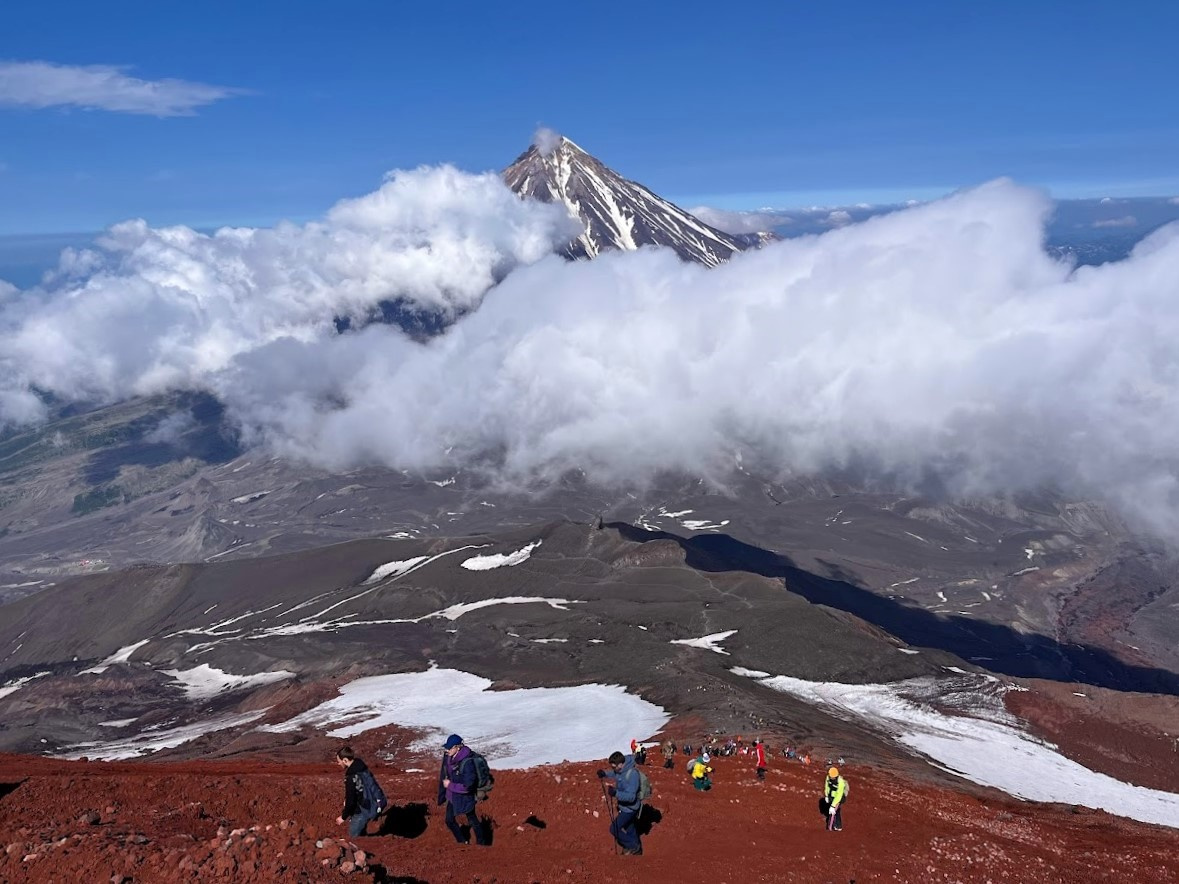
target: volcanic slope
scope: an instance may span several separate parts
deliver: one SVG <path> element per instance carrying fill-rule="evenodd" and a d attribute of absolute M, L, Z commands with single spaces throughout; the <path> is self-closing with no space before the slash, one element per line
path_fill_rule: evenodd
<path fill-rule="evenodd" d="M 480 811 L 490 820 L 490 848 L 456 846 L 434 803 L 436 755 L 420 764 L 387 763 L 368 757 L 394 809 L 369 835 L 341 844 L 342 827 L 335 825 L 342 790 L 338 768 L 328 764 L 278 764 L 262 762 L 82 763 L 0 755 L 0 879 L 13 882 L 230 880 L 258 884 L 280 880 L 440 882 L 597 882 L 866 882 L 1067 882 L 1179 881 L 1179 857 L 1172 832 L 1070 807 L 1032 806 L 999 796 L 975 797 L 912 781 L 882 767 L 844 766 L 852 788 L 841 833 L 826 832 L 816 808 L 823 770 L 773 758 L 765 783 L 757 783 L 747 757 L 715 759 L 712 792 L 694 792 L 676 755 L 672 771 L 651 763 L 646 770 L 655 790 L 641 819 L 644 853 L 640 857 L 617 856 L 607 829 L 610 820 L 593 764 L 570 764 L 523 771 L 497 771 L 495 790 Z"/>
<path fill-rule="evenodd" d="M 738 542 L 726 566 L 787 578 L 782 550 L 795 568 L 828 581 L 811 596 L 876 624 L 910 642 L 940 647 L 1010 675 L 1084 681 L 1125 690 L 1169 690 L 1152 672 L 1179 671 L 1179 581 L 1174 558 L 1145 544 L 1100 505 L 1046 493 L 953 502 L 915 497 L 910 490 L 871 488 L 853 474 L 786 481 L 748 456 L 718 485 L 689 475 L 667 475 L 646 489 L 594 487 L 573 473 L 543 489 L 503 490 L 462 469 L 422 474 L 374 468 L 336 474 L 237 449 L 222 422 L 220 405 L 206 396 L 141 399 L 56 420 L 39 429 L 10 433 L 0 445 L 0 602 L 39 592 L 69 576 L 117 569 L 142 562 L 225 561 L 304 550 L 375 535 L 413 540 L 503 531 L 561 518 L 602 517 L 642 528 L 650 540 L 679 535 L 697 550 L 721 533 Z M 182 415 L 187 432 L 169 441 L 153 441 L 151 430 L 170 416 Z M 817 584 L 809 578 L 797 586 L 800 593 Z"/>
<path fill-rule="evenodd" d="M 560 522 L 512 533 L 418 542 L 371 540 L 265 559 L 133 570 L 79 578 L 9 606 L 0 639 L 7 651 L 0 676 L 0 735 L 4 748 L 98 758 L 230 756 L 246 752 L 323 753 L 325 736 L 350 737 L 395 724 L 437 732 L 457 726 L 486 740 L 498 762 L 516 767 L 543 760 L 595 758 L 599 745 L 658 733 L 670 716 L 699 732 L 760 733 L 931 777 L 925 755 L 973 782 L 1038 800 L 1086 802 L 1150 822 L 1179 817 L 1179 802 L 1161 779 L 1149 793 L 1100 776 L 1100 740 L 1085 744 L 1085 768 L 1026 736 L 1023 721 L 1036 721 L 1035 706 L 1016 715 L 1003 702 L 1020 684 L 966 669 L 960 659 L 933 648 L 914 647 L 852 615 L 809 601 L 794 590 L 811 580 L 807 593 L 839 585 L 794 569 L 785 579 L 731 568 L 724 542 L 714 549 L 625 525 L 589 526 Z M 1016 778 L 979 764 L 992 744 L 1025 759 L 1026 771 Z M 1123 729 L 1146 724 L 1147 748 L 1171 750 L 1161 736 L 1162 698 L 1143 697 L 1161 716 L 1154 722 L 1120 720 Z M 1026 791 L 1022 783 L 1064 783 L 1068 788 Z"/>
<path fill-rule="evenodd" d="M 722 264 L 739 252 L 759 242 L 758 237 L 746 238 L 719 231 L 638 183 L 624 178 L 567 138 L 555 135 L 548 143 L 531 146 L 501 173 L 511 190 L 524 197 L 549 202 L 563 203 L 584 225 L 584 233 L 566 247 L 565 255 L 572 258 L 592 258 L 607 250 L 634 250 L 647 244 L 672 248 L 682 259 L 710 266 Z"/>
<path fill-rule="evenodd" d="M 60 749 L 170 721 L 252 711 L 265 704 L 242 705 L 246 696 L 266 696 L 323 679 L 425 669 L 432 662 L 508 684 L 532 687 L 593 683 L 621 684 L 680 714 L 699 713 L 717 726 L 738 727 L 750 717 L 781 717 L 764 704 L 791 706 L 728 672 L 733 664 L 820 680 L 899 679 L 935 673 L 949 655 L 899 653 L 901 643 L 851 616 L 805 601 L 778 580 L 738 570 L 703 570 L 687 563 L 685 548 L 671 538 L 640 543 L 627 538 L 628 526 L 602 527 L 559 522 L 511 533 L 431 541 L 363 540 L 285 556 L 197 565 L 138 568 L 77 578 L 7 606 L 0 632 L 0 685 L 35 679 L 0 699 L 4 722 L 0 744 L 13 751 Z M 254 678 L 192 704 L 183 685 L 214 672 Z M 728 633 L 721 653 L 683 643 L 720 633 Z M 764 694 L 753 706 L 728 694 Z M 269 673 L 287 673 L 270 685 L 257 681 Z M 128 722 L 128 727 L 112 732 L 110 722 Z"/>

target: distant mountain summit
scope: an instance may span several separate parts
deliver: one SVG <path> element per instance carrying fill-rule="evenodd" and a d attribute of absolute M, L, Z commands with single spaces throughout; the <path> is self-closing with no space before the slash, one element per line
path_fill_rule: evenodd
<path fill-rule="evenodd" d="M 733 235 L 716 229 L 638 183 L 627 180 L 567 138 L 542 129 L 532 146 L 501 174 L 510 188 L 521 196 L 548 202 L 561 202 L 584 223 L 585 232 L 562 250 L 570 258 L 594 257 L 608 249 L 634 250 L 646 244 L 673 248 L 681 258 L 708 266 L 723 264 L 739 251 L 763 244 L 758 235 Z"/>

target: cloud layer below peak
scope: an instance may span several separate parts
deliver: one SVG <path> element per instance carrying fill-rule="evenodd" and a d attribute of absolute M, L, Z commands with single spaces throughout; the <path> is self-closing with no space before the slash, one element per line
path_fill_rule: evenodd
<path fill-rule="evenodd" d="M 825 234 L 778 242 L 712 270 L 684 264 L 671 252 L 649 249 L 570 264 L 548 254 L 575 230 L 559 208 L 518 200 L 493 175 L 473 176 L 445 167 L 394 174 L 375 194 L 340 204 L 320 223 L 202 233 L 130 222 L 111 230 L 98 253 L 66 253 L 57 276 L 40 289 L 9 295 L 0 317 L 0 413 L 11 422 L 37 416 L 33 387 L 70 398 L 114 398 L 181 387 L 207 388 L 224 400 L 250 441 L 331 468 L 377 463 L 405 469 L 484 462 L 489 451 L 508 476 L 554 476 L 574 466 L 606 481 L 644 481 L 665 468 L 719 475 L 733 463 L 734 451 L 749 452 L 785 476 L 852 464 L 913 483 L 934 476 L 953 494 L 972 495 L 1053 485 L 1080 496 L 1101 496 L 1163 533 L 1179 528 L 1175 452 L 1179 423 L 1179 224 L 1156 231 L 1124 262 L 1075 269 L 1043 251 L 1043 225 L 1052 205 L 1039 193 L 1002 181 Z M 392 295 L 422 309 L 464 314 L 445 334 L 421 345 L 386 324 L 338 334 L 332 317 L 361 315 Z"/>

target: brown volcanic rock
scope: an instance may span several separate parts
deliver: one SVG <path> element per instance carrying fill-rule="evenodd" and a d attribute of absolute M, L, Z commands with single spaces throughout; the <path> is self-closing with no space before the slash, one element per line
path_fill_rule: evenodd
<path fill-rule="evenodd" d="M 581 764 L 497 772 L 497 788 L 482 810 L 492 819 L 493 845 L 487 849 L 457 846 L 441 821 L 433 771 L 413 774 L 373 765 L 394 807 L 376 835 L 350 840 L 335 821 L 342 792 L 339 771 L 330 765 L 195 762 L 169 764 L 65 762 L 26 756 L 0 756 L 0 845 L 0 880 L 29 882 L 131 880 L 327 881 L 347 876 L 359 880 L 532 882 L 537 881 L 709 882 L 726 881 L 1023 881 L 1179 880 L 1174 831 L 1073 808 L 1022 803 L 1001 797 L 976 797 L 904 779 L 885 769 L 844 766 L 853 787 L 842 834 L 825 832 L 816 807 L 823 766 L 773 761 L 767 782 L 757 784 L 748 758 L 717 758 L 714 791 L 697 794 L 679 769 L 647 766 L 654 787 L 652 823 L 641 858 L 618 856 L 606 830 L 610 822 L 593 765 Z M 61 800 L 63 791 L 94 807 L 116 807 L 97 827 L 78 819 L 78 806 Z"/>

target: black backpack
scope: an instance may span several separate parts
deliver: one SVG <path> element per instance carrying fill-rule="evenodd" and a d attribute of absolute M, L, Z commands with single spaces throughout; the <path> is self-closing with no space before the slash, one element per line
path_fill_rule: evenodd
<path fill-rule="evenodd" d="M 355 781 L 358 788 L 360 805 L 369 810 L 374 810 L 379 813 L 384 811 L 388 806 L 386 797 L 370 770 L 366 768 L 355 777 Z"/>
<path fill-rule="evenodd" d="M 476 776 L 475 793 L 476 801 L 484 801 L 489 798 L 489 794 L 494 786 L 494 777 L 484 757 L 478 753 L 472 751 L 464 763 L 469 760 L 474 766 Z"/>

